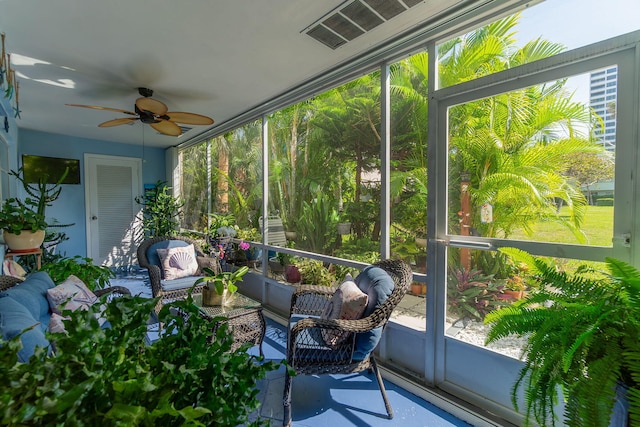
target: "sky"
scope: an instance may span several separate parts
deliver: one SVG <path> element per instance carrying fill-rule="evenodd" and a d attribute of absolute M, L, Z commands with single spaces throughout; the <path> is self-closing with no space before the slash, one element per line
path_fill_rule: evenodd
<path fill-rule="evenodd" d="M 548 0 L 523 11 L 519 34 L 523 40 L 531 40 L 541 36 L 551 41 L 560 42 L 566 45 L 570 49 L 582 46 L 608 38 L 640 29 L 640 0 Z"/>
<path fill-rule="evenodd" d="M 523 43 L 541 37 L 549 41 L 562 43 L 570 50 L 633 31 L 640 30 L 640 0 L 547 0 L 541 3 L 524 10 L 518 29 L 517 39 Z M 570 80 L 567 85 L 576 88 L 574 100 L 589 103 L 589 75 L 584 75 Z"/>

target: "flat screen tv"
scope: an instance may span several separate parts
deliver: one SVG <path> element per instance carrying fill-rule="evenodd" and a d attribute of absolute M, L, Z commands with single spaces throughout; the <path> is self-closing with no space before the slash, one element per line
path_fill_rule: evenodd
<path fill-rule="evenodd" d="M 47 183 L 53 184 L 57 183 L 60 178 L 68 167 L 69 171 L 62 184 L 80 184 L 80 161 L 76 159 L 57 158 L 22 154 L 23 177 L 26 183 L 38 183 L 42 178 Z"/>

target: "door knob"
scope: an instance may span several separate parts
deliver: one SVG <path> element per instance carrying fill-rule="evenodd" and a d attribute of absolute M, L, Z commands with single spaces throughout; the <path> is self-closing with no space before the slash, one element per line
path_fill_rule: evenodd
<path fill-rule="evenodd" d="M 90 218 L 93 220 L 97 220 L 98 219 L 97 216 L 95 216 L 95 215 Z"/>

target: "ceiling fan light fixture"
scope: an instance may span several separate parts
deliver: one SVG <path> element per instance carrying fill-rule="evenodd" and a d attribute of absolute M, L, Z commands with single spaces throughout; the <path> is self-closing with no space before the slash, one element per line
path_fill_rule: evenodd
<path fill-rule="evenodd" d="M 97 125 L 100 127 L 109 127 L 132 123 L 138 120 L 145 124 L 148 124 L 160 133 L 169 136 L 180 136 L 183 132 L 181 127 L 175 123 L 180 123 L 192 125 L 210 125 L 214 123 L 212 118 L 203 115 L 185 112 L 168 112 L 168 107 L 163 103 L 149 97 L 154 93 L 150 89 L 139 87 L 138 91 L 142 98 L 138 98 L 135 102 L 134 107 L 135 112 L 131 112 L 124 110 L 98 106 L 74 104 L 65 104 L 71 106 L 111 111 L 132 115 L 137 117 L 121 118 L 107 121 Z"/>

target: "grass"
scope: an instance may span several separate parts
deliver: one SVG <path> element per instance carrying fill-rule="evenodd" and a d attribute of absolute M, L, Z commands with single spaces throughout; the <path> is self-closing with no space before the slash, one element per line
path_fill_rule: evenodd
<path fill-rule="evenodd" d="M 609 206 L 588 206 L 587 209 L 582 229 L 587 238 L 586 244 L 590 246 L 611 246 L 613 234 L 613 207 Z M 572 232 L 561 224 L 552 222 L 542 222 L 533 227 L 533 233 L 530 237 L 523 230 L 519 230 L 513 233 L 510 238 L 516 240 L 522 240 L 552 242 L 574 244 L 578 244 L 579 242 Z M 566 207 L 561 210 L 561 215 L 567 216 Z"/>

